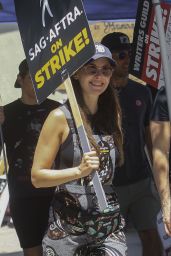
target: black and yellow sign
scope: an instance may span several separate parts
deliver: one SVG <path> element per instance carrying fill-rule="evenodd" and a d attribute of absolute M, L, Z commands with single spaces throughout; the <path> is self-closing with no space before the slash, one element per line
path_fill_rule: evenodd
<path fill-rule="evenodd" d="M 81 0 L 21 0 L 15 0 L 15 4 L 17 19 L 25 53 L 28 63 L 34 87 L 38 102 L 40 103 L 62 83 L 62 78 L 61 73 L 67 72 L 69 76 L 92 57 L 95 51 L 94 43 L 91 34 L 83 5 Z"/>

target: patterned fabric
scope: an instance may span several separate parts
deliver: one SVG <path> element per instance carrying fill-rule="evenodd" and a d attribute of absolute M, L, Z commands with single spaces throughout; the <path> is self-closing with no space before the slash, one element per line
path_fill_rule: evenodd
<path fill-rule="evenodd" d="M 44 238 L 43 249 L 44 247 L 44 252 L 43 256 L 126 256 L 127 254 L 127 249 L 125 241 L 125 236 L 123 232 L 119 232 L 115 234 L 111 234 L 103 243 L 99 244 L 95 243 L 87 244 L 85 238 L 80 237 L 82 236 L 77 237 L 71 236 L 67 236 L 61 239 L 55 240 L 51 240 L 49 244 L 48 245 L 49 239 L 47 242 Z M 55 226 L 53 230 L 57 230 Z"/>
<path fill-rule="evenodd" d="M 123 221 L 120 215 L 120 210 L 116 194 L 112 185 L 112 181 L 114 173 L 115 159 L 115 147 L 112 136 L 96 135 L 95 138 L 100 147 L 100 166 L 99 175 L 105 192 L 109 207 L 106 211 L 100 212 L 95 192 L 92 185 L 91 176 L 59 186 L 56 190 L 50 211 L 49 226 L 48 230 L 43 240 L 44 255 L 74 256 L 81 255 L 126 255 L 126 248 L 125 237 L 122 231 L 123 227 Z M 72 127 L 70 135 L 72 137 L 74 149 L 70 149 L 75 152 L 73 162 L 77 166 L 80 162 L 74 161 L 76 159 L 80 161 L 82 153 L 79 144 L 79 140 L 76 134 L 76 132 L 70 118 L 69 126 Z M 60 160 L 58 168 L 60 168 L 60 163 L 64 158 L 67 162 L 66 155 L 67 149 L 71 143 L 67 143 L 60 152 Z M 68 113 L 65 109 L 62 109 L 69 120 Z M 68 141 L 72 141 L 69 138 Z"/>
<path fill-rule="evenodd" d="M 83 186 L 70 185 L 65 188 L 69 191 L 60 191 L 56 193 L 53 202 L 53 215 L 55 220 L 60 219 L 61 224 L 67 232 L 69 234 L 74 235 L 87 234 L 91 238 L 97 241 L 104 239 L 110 234 L 115 231 L 119 229 L 121 221 L 120 213 L 116 195 L 112 188 L 104 186 L 104 190 L 110 190 L 106 197 L 110 208 L 103 212 L 100 212 L 98 207 L 97 198 L 94 191 L 90 193 L 85 188 L 85 193 L 80 193 L 83 187 Z M 74 190 L 74 193 L 70 192 Z"/>

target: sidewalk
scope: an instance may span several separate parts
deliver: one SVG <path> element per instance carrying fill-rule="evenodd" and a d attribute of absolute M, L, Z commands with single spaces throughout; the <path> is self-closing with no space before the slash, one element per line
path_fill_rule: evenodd
<path fill-rule="evenodd" d="M 10 228 L 7 226 L 5 226 L 0 228 L 0 256 L 23 256 L 22 251 L 20 247 L 18 239 L 14 228 Z"/>
<path fill-rule="evenodd" d="M 5 226 L 1 228 L 0 229 L 0 256 L 23 256 L 22 250 L 21 250 L 17 236 L 14 228 L 10 228 L 6 226 Z M 141 256 L 141 247 L 139 239 L 136 233 L 133 229 L 130 229 L 128 233 L 127 232 L 128 251 L 128 256 Z"/>

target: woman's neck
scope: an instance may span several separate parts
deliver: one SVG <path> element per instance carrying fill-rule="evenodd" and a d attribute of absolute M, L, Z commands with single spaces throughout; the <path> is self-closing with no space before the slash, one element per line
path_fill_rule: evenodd
<path fill-rule="evenodd" d="M 87 97 L 84 98 L 86 106 L 87 106 L 91 114 L 95 114 L 97 112 L 98 106 L 97 101 L 98 103 L 98 98 L 93 96 L 92 94 L 91 96 Z"/>

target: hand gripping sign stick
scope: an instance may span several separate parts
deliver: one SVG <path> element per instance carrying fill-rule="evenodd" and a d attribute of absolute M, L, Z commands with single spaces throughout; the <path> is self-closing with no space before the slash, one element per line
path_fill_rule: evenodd
<path fill-rule="evenodd" d="M 66 71 L 64 71 L 63 70 L 62 75 L 63 80 L 65 80 L 63 83 L 65 86 L 67 94 L 70 104 L 74 118 L 78 133 L 80 140 L 81 146 L 84 153 L 91 151 L 91 148 L 84 128 L 83 123 L 79 109 L 74 92 L 71 80 Z M 108 206 L 108 205 L 104 191 L 97 171 L 94 171 L 92 175 L 92 180 L 95 192 L 98 200 L 100 211 L 102 212 L 109 207 Z"/>
<path fill-rule="evenodd" d="M 8 187 L 7 178 L 7 161 L 5 149 L 4 144 L 4 142 L 2 128 L 1 123 L 0 126 L 0 138 L 2 146 L 3 159 L 4 161 L 5 175 L 6 177 L 4 177 L 2 178 L 3 182 L 1 182 L 1 185 L 4 186 L 0 188 L 1 191 L 2 189 L 2 194 L 0 194 L 0 228 L 2 224 L 2 222 L 6 211 L 7 205 L 8 207 L 9 196 Z M 2 107 L 2 103 L 1 96 L 0 97 L 0 107 Z"/>

